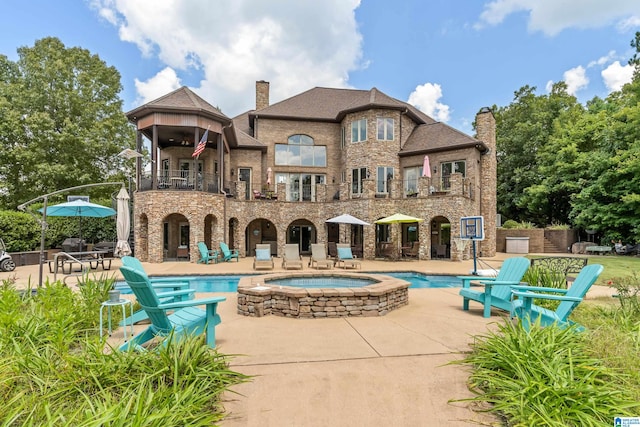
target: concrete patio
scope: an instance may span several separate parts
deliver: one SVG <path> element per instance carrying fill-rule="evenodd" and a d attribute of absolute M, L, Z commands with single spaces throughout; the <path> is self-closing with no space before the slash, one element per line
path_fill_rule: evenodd
<path fill-rule="evenodd" d="M 218 309 L 223 321 L 216 329 L 218 351 L 233 356 L 230 368 L 254 377 L 251 381 L 236 387 L 224 396 L 228 417 L 221 425 L 226 427 L 245 426 L 436 426 L 501 425 L 496 418 L 472 410 L 469 403 L 448 401 L 473 397 L 465 384 L 469 373 L 464 367 L 447 364 L 463 357 L 475 335 L 483 334 L 504 320 L 504 313 L 495 310 L 489 319 L 482 318 L 482 306 L 472 303 L 469 312 L 463 311 L 457 288 L 438 289 L 409 289 L 409 304 L 380 317 L 354 318 L 292 319 L 273 316 L 258 318 L 237 315 L 235 293 L 220 293 L 228 298 Z M 363 261 L 362 271 L 416 271 L 428 274 L 468 274 L 473 267 L 472 261 L 457 262 L 443 261 Z M 217 274 L 252 273 L 252 259 L 246 258 L 236 262 L 208 265 L 175 262 L 144 265 L 150 275 Z M 24 266 L 11 273 L 0 273 L 0 279 L 15 276 L 19 283 L 38 282 L 38 266 Z M 589 297 L 610 295 L 610 288 L 594 286 Z M 487 259 L 488 264 L 497 268 L 509 254 L 498 254 L 495 258 Z M 123 338 L 121 328 L 111 337 L 114 344 Z M 117 259 L 108 274 L 117 274 L 119 263 Z M 280 271 L 280 260 L 276 259 L 276 271 Z"/>

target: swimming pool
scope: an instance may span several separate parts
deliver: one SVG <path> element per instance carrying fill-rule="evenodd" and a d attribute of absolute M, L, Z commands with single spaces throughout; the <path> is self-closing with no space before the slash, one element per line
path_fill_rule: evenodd
<path fill-rule="evenodd" d="M 241 278 L 255 276 L 250 273 L 245 275 L 221 275 L 199 276 L 175 276 L 176 279 L 187 280 L 190 282 L 190 287 L 198 292 L 236 292 L 238 284 Z M 463 282 L 455 276 L 435 275 L 426 275 L 421 273 L 406 271 L 408 272 L 373 272 L 368 274 L 381 274 L 405 280 L 410 283 L 409 289 L 438 288 L 448 288 L 461 287 Z M 116 286 L 123 293 L 129 293 L 131 292 L 125 282 L 117 282 Z M 332 287 L 325 283 L 323 287 Z M 170 276 L 165 278 L 170 281 Z"/>

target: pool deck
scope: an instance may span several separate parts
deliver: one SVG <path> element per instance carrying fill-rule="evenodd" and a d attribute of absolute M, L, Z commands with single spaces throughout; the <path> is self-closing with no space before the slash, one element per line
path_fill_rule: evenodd
<path fill-rule="evenodd" d="M 237 314 L 235 293 L 219 293 L 228 299 L 218 307 L 223 322 L 216 328 L 217 344 L 220 353 L 233 355 L 230 368 L 255 377 L 249 382 L 235 387 L 225 395 L 225 407 L 229 415 L 221 427 L 250 426 L 416 426 L 459 426 L 500 425 L 499 421 L 489 415 L 472 411 L 468 402 L 448 403 L 453 399 L 473 397 L 466 385 L 468 373 L 465 367 L 447 364 L 462 358 L 474 336 L 485 333 L 504 320 L 504 314 L 495 309 L 490 319 L 482 318 L 482 307 L 472 302 L 468 312 L 462 311 L 462 301 L 456 288 L 409 289 L 409 304 L 380 317 L 358 318 L 294 319 L 273 316 L 247 317 Z M 362 271 L 415 271 L 428 274 L 469 275 L 474 262 L 433 261 L 363 261 Z M 232 274 L 253 273 L 251 257 L 236 262 L 208 265 L 179 262 L 156 264 L 143 263 L 150 275 Z M 19 283 L 38 282 L 38 266 L 22 266 L 10 273 L 0 273 L 0 280 L 15 276 Z M 611 289 L 594 285 L 588 297 L 611 296 Z M 515 255 L 501 253 L 484 261 L 497 269 L 505 258 Z M 111 337 L 115 345 L 122 339 L 122 328 Z M 119 260 L 107 274 L 118 274 Z M 276 259 L 276 272 L 281 270 L 280 259 Z M 137 331 L 145 325 L 136 325 Z"/>

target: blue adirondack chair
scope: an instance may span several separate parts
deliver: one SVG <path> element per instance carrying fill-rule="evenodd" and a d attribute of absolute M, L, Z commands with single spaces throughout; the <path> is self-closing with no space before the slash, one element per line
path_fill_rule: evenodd
<path fill-rule="evenodd" d="M 519 298 L 512 301 L 512 314 L 518 317 L 525 329 L 529 330 L 532 324 L 539 322 L 541 326 L 547 326 L 555 323 L 562 328 L 575 324 L 567 318 L 583 299 L 590 288 L 595 282 L 603 270 L 603 265 L 593 264 L 582 268 L 568 290 L 563 289 L 529 286 L 514 286 L 512 292 L 514 298 Z M 555 311 L 533 304 L 534 299 L 556 300 L 561 301 Z M 582 326 L 576 324 L 576 330 L 585 330 Z M 551 292 L 555 294 L 543 294 L 539 292 Z"/>
<path fill-rule="evenodd" d="M 237 262 L 238 260 L 239 262 L 239 254 L 237 249 L 231 250 L 229 248 L 227 244 L 223 242 L 220 242 L 220 249 L 221 247 L 223 261 L 227 262 L 235 258 Z"/>
<path fill-rule="evenodd" d="M 202 263 L 209 264 L 210 260 L 217 264 L 219 256 L 219 252 L 216 250 L 209 250 L 205 242 L 199 242 L 197 243 L 200 256 L 200 260 L 199 258 L 198 263 Z"/>
<path fill-rule="evenodd" d="M 158 336 L 163 337 L 173 333 L 174 339 L 178 340 L 189 335 L 196 335 L 205 332 L 206 336 L 206 342 L 209 347 L 215 347 L 215 326 L 222 322 L 216 308 L 219 303 L 225 301 L 226 297 L 214 297 L 184 301 L 162 302 L 160 296 L 156 293 L 147 276 L 139 271 L 123 265 L 120 270 L 126 281 L 135 294 L 138 301 L 147 313 L 151 322 L 149 327 L 121 346 L 119 350 L 127 350 L 131 348 L 141 349 L 143 344 Z M 197 307 L 205 304 L 206 310 Z M 167 313 L 173 310 L 172 314 Z"/>
<path fill-rule="evenodd" d="M 155 290 L 160 291 L 159 296 L 163 302 L 179 301 L 192 299 L 196 290 L 190 289 L 190 284 L 188 280 L 183 280 L 172 278 L 149 278 L 142 264 L 137 258 L 130 256 L 124 256 L 121 260 L 123 265 L 131 268 L 141 273 L 148 278 Z M 120 326 L 134 324 L 144 320 L 148 319 L 148 315 L 144 310 L 140 309 L 133 313 L 133 315 L 127 317 L 120 322 Z"/>
<path fill-rule="evenodd" d="M 511 286 L 519 285 L 524 275 L 530 266 L 530 262 L 527 258 L 521 257 L 507 258 L 503 263 L 496 277 L 462 276 L 457 276 L 463 281 L 463 288 L 458 292 L 463 298 L 463 310 L 469 310 L 469 300 L 481 302 L 484 306 L 483 317 L 488 318 L 491 314 L 491 307 L 496 307 L 506 311 L 511 311 Z M 471 289 L 471 281 L 477 281 L 485 288 L 481 291 Z"/>

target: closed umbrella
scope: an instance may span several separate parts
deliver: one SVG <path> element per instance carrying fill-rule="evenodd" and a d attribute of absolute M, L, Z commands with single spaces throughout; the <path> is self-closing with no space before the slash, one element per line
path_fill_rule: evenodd
<path fill-rule="evenodd" d="M 267 178 L 266 182 L 268 186 L 270 186 L 272 182 L 272 170 L 269 166 L 269 168 L 267 168 Z"/>
<path fill-rule="evenodd" d="M 131 254 L 131 249 L 129 245 L 128 240 L 130 233 L 130 219 L 129 200 L 130 198 L 126 189 L 122 186 L 116 198 L 117 202 L 117 219 L 116 223 L 117 241 L 114 251 L 114 256 L 119 257 L 127 256 Z"/>
<path fill-rule="evenodd" d="M 431 172 L 429 156 L 425 154 L 423 162 L 423 167 L 422 176 L 425 177 L 431 177 Z"/>
<path fill-rule="evenodd" d="M 38 209 L 46 216 L 75 217 L 80 217 L 80 230 L 79 232 L 81 240 L 81 217 L 95 217 L 102 218 L 112 216 L 116 214 L 115 210 L 109 207 L 88 202 L 79 199 L 69 202 L 61 203 L 56 205 L 48 206 L 44 212 L 44 208 Z"/>

